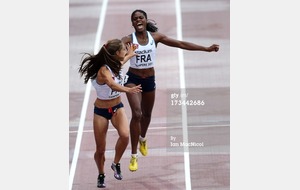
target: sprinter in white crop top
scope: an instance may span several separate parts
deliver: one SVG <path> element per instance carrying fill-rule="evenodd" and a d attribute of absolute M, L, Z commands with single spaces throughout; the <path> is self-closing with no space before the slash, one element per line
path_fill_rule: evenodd
<path fill-rule="evenodd" d="M 122 64 L 126 63 L 131 57 L 135 56 L 134 49 L 132 44 L 125 45 L 120 39 L 113 39 L 104 44 L 96 55 L 85 53 L 78 72 L 84 77 L 84 82 L 87 83 L 90 79 L 97 93 L 97 97 L 94 103 L 93 128 L 96 147 L 94 158 L 98 170 L 97 187 L 102 188 L 106 187 L 105 180 L 105 168 L 104 170 L 105 152 L 106 136 L 110 121 L 117 131 L 118 137 L 115 147 L 115 155 L 111 165 L 112 170 L 111 174 L 118 180 L 122 179 L 120 160 L 127 147 L 129 140 L 129 136 L 128 121 L 123 104 L 122 103 L 120 94 L 121 92 L 132 93 L 141 93 L 141 86 L 131 87 L 127 87 L 123 86 L 123 79 L 121 72 Z"/>

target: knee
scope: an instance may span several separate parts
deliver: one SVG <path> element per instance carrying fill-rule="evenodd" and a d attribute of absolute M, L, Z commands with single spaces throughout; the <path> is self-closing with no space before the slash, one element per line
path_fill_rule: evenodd
<path fill-rule="evenodd" d="M 132 111 L 132 119 L 137 120 L 141 120 L 142 116 L 142 112 L 139 110 L 136 110 Z"/>
<path fill-rule="evenodd" d="M 119 139 L 120 137 L 120 140 L 124 143 L 128 143 L 129 141 L 129 132 L 125 133 L 120 134 Z"/>

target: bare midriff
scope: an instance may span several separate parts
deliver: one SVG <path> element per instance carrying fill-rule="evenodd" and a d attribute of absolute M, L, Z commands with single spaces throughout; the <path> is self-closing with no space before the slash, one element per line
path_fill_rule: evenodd
<path fill-rule="evenodd" d="M 94 105 L 99 108 L 110 108 L 119 104 L 120 102 L 121 104 L 121 96 L 118 97 L 111 100 L 102 100 L 98 98 L 95 100 Z"/>
<path fill-rule="evenodd" d="M 153 67 L 151 68 L 143 69 L 139 69 L 131 68 L 130 66 L 129 70 L 130 72 L 142 78 L 145 78 L 150 77 L 155 75 L 155 71 Z"/>

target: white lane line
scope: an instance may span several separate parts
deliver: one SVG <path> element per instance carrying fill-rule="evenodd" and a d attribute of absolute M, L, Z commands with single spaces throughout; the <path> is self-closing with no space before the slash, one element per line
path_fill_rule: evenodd
<path fill-rule="evenodd" d="M 100 14 L 100 18 L 97 31 L 95 42 L 94 50 L 94 54 L 97 54 L 99 51 L 101 47 L 100 44 L 100 42 L 103 30 L 106 14 L 107 4 L 108 4 L 108 0 L 103 0 L 103 3 L 102 8 Z"/>
<path fill-rule="evenodd" d="M 80 147 L 81 143 L 84 124 L 86 117 L 87 110 L 91 89 L 91 84 L 90 80 L 89 80 L 86 86 L 85 94 L 82 108 L 81 113 L 79 125 L 76 140 L 73 157 L 70 170 L 69 177 L 69 190 L 73 189 L 72 188 L 74 178 L 77 165 L 78 157 L 79 157 Z M 99 51 L 100 47 L 100 41 L 103 29 L 106 12 L 108 1 L 109 0 L 104 0 L 102 4 L 99 20 L 99 22 L 97 30 L 95 43 L 94 48 L 94 54 L 95 54 Z"/>
<path fill-rule="evenodd" d="M 191 190 L 190 166 L 189 150 L 189 146 L 184 146 L 184 158 L 185 178 L 185 182 L 186 190 Z M 185 87 L 185 73 L 184 66 L 183 51 L 182 49 L 178 49 L 179 69 L 180 78 L 180 82 L 181 94 L 186 94 Z M 176 8 L 176 12 L 177 32 L 177 38 L 178 40 L 182 40 L 182 27 L 181 8 L 181 4 L 180 0 L 175 0 Z M 183 138 L 183 142 L 189 142 L 188 140 L 187 119 L 187 109 L 185 104 L 182 104 L 182 122 Z M 186 102 L 186 98 L 185 96 L 181 96 L 181 100 L 182 102 Z"/>
<path fill-rule="evenodd" d="M 231 127 L 227 124 L 223 124 L 225 125 L 219 124 L 221 125 L 209 125 L 193 126 L 189 126 L 189 128 L 205 128 L 210 127 L 208 128 L 219 127 Z M 172 129 L 180 129 L 183 127 L 181 126 L 176 127 L 172 127 L 168 126 L 170 127 L 149 127 L 148 130 L 164 130 L 169 129 L 167 130 Z M 82 132 L 87 133 L 91 133 L 94 131 L 92 130 L 85 130 Z M 108 129 L 108 132 L 114 132 L 117 130 L 113 128 L 112 129 Z M 74 131 L 69 131 L 69 134 L 75 133 L 79 132 L 76 130 L 72 130 Z"/>

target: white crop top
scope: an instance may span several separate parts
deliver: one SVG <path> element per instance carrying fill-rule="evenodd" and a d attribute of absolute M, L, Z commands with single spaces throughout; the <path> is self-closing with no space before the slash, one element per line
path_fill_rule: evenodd
<path fill-rule="evenodd" d="M 132 34 L 132 43 L 134 44 L 138 44 L 138 49 L 135 50 L 135 53 L 137 53 L 137 55 L 131 58 L 130 61 L 130 67 L 137 69 L 143 69 L 150 68 L 154 67 L 155 59 L 155 55 L 156 47 L 155 42 L 153 38 L 149 32 L 147 30 L 148 39 L 149 39 L 147 45 L 139 45 L 134 31 Z"/>
<path fill-rule="evenodd" d="M 93 85 L 96 91 L 97 97 L 98 98 L 102 100 L 110 100 L 116 98 L 120 96 L 121 92 L 112 90 L 107 84 L 98 84 L 96 80 L 97 79 L 93 79 L 92 81 L 92 85 Z M 109 67 L 110 66 L 104 65 L 108 68 L 112 75 L 112 77 L 116 83 L 121 84 L 119 85 L 124 85 L 124 81 L 121 69 L 120 74 L 117 78 L 115 75 L 111 70 Z"/>

